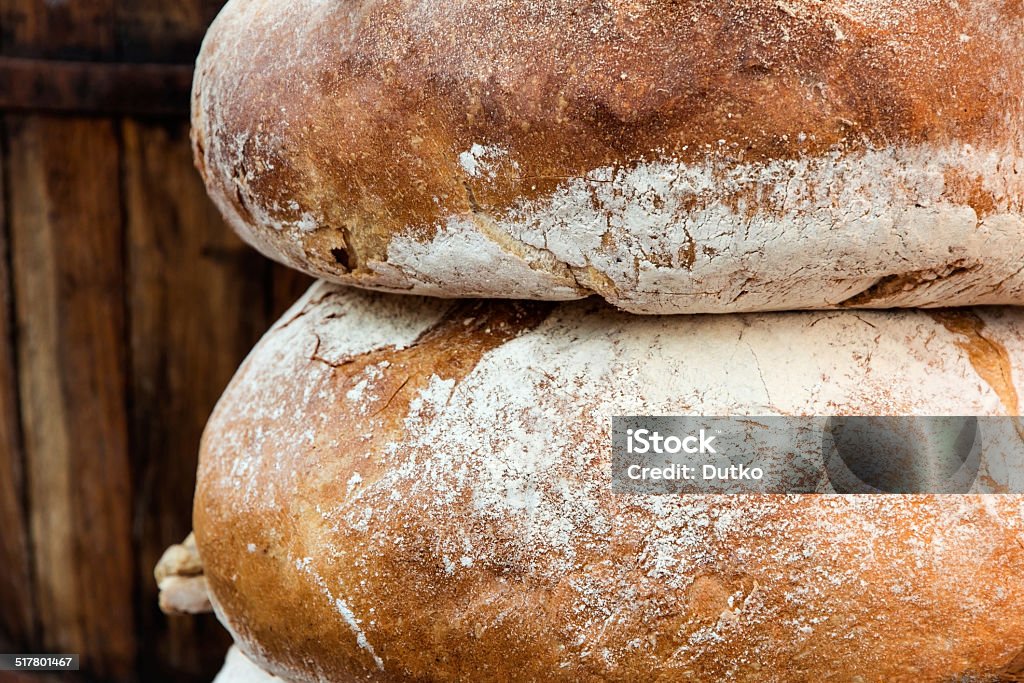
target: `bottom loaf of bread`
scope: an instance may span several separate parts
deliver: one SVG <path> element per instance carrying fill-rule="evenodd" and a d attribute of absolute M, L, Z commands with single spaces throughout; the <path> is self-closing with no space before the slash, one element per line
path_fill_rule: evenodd
<path fill-rule="evenodd" d="M 1024 658 L 1024 495 L 621 495 L 611 490 L 611 416 L 615 415 L 1019 415 L 1024 384 L 1024 310 L 853 312 L 637 318 L 591 301 L 562 304 L 448 301 L 367 293 L 319 283 L 284 316 L 252 352 L 220 401 L 203 437 L 194 520 L 212 603 L 240 647 L 258 666 L 288 681 L 898 681 L 1009 680 Z"/>

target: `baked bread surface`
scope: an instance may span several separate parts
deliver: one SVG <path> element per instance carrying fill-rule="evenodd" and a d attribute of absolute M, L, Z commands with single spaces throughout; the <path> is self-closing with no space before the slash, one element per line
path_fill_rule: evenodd
<path fill-rule="evenodd" d="M 1024 310 L 997 309 L 951 312 L 812 312 L 771 315 L 636 317 L 592 301 L 561 304 L 451 301 L 381 295 L 319 283 L 274 327 L 247 360 L 217 406 L 203 440 L 194 522 L 213 604 L 241 648 L 265 669 L 291 681 L 637 681 L 907 681 L 994 680 L 1024 648 L 1024 496 L 626 496 L 612 494 L 609 467 L 612 414 L 705 414 L 1019 415 L 1024 371 Z"/>
<path fill-rule="evenodd" d="M 637 313 L 687 313 L 863 307 L 875 308 L 1024 303 L 1024 11 L 1019 0 L 686 0 L 456 0 L 448 2 L 389 0 L 314 1 L 231 0 L 211 28 L 198 61 L 193 102 L 195 154 L 210 193 L 234 229 L 266 255 L 327 280 L 383 290 L 444 296 L 566 300 L 595 294 Z"/>

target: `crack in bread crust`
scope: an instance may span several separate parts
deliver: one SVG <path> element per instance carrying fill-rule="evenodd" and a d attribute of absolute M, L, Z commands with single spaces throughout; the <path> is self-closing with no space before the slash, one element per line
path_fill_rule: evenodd
<path fill-rule="evenodd" d="M 885 680 L 912 683 L 991 676 L 1014 660 L 1024 635 L 1024 496 L 615 496 L 609 488 L 611 414 L 779 415 L 1001 415 L 1011 413 L 1024 371 L 1024 311 L 1014 309 L 926 312 L 843 311 L 731 316 L 641 317 L 620 313 L 596 301 L 546 304 L 464 303 L 377 295 L 320 283 L 262 341 L 225 393 L 203 438 L 194 523 L 215 607 L 248 656 L 288 680 L 498 680 L 632 681 L 662 675 L 667 680 L 765 680 L 765 673 L 800 670 L 808 681 L 872 673 Z"/>

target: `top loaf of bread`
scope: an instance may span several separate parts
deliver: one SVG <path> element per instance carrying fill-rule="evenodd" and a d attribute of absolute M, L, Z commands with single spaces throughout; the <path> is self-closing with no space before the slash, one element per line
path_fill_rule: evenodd
<path fill-rule="evenodd" d="M 563 300 L 598 294 L 620 307 L 637 313 L 693 313 L 817 308 L 1024 304 L 1024 2 L 1017 0 L 342 0 L 230 0 L 210 30 L 199 58 L 193 96 L 194 148 L 208 190 L 234 229 L 269 257 L 328 280 L 376 289 L 451 297 L 471 296 Z"/>

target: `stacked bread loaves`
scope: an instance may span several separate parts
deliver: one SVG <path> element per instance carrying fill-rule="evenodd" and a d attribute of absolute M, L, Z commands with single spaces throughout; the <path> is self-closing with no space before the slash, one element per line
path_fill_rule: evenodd
<path fill-rule="evenodd" d="M 1024 308 L 1024 240 L 1024 5 L 1008 0 L 602 0 L 312 1 L 231 0 L 209 32 L 198 62 L 193 107 L 195 158 L 211 195 L 238 234 L 272 258 L 323 278 L 269 332 L 247 359 L 219 403 L 204 434 L 193 517 L 202 577 L 161 570 L 167 586 L 190 586 L 166 605 L 206 604 L 193 593 L 200 586 L 236 644 L 218 681 L 1007 681 L 1024 671 L 1024 497 L 1012 495 L 624 495 L 611 489 L 612 415 L 933 415 L 1020 416 L 1024 383 Z"/>

